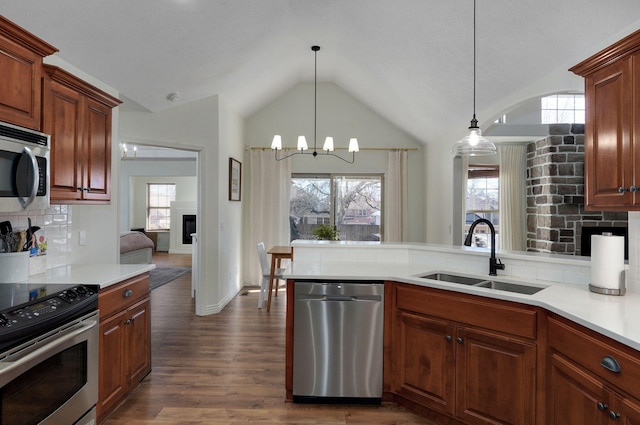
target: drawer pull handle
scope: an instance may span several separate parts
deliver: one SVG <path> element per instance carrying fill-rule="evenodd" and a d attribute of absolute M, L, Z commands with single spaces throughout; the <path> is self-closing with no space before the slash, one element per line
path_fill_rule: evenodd
<path fill-rule="evenodd" d="M 133 291 L 130 289 L 126 289 L 124 292 L 124 297 L 127 298 L 133 295 Z"/>
<path fill-rule="evenodd" d="M 615 358 L 611 356 L 605 356 L 602 360 L 600 364 L 606 369 L 612 372 L 616 373 L 620 373 L 621 369 L 620 365 L 619 364 Z"/>
<path fill-rule="evenodd" d="M 597 405 L 598 410 L 603 411 L 607 410 L 608 409 L 608 405 L 607 404 L 602 402 L 598 402 Z"/>

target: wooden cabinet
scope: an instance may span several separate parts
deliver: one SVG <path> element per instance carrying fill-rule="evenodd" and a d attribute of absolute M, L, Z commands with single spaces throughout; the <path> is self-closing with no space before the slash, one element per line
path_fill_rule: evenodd
<path fill-rule="evenodd" d="M 111 169 L 111 149 L 112 108 L 120 104 L 119 100 L 90 85 L 58 67 L 44 65 L 45 76 L 43 83 L 43 131 L 51 135 L 51 199 L 59 203 L 108 203 L 110 199 Z"/>
<path fill-rule="evenodd" d="M 536 346 L 537 314 L 535 310 L 508 303 L 402 284 L 394 284 L 395 290 L 390 298 L 392 319 L 391 328 L 390 370 L 386 377 L 390 381 L 388 386 L 400 404 L 405 400 L 417 405 L 455 418 L 466 424 L 536 424 Z"/>
<path fill-rule="evenodd" d="M 99 422 L 115 409 L 151 370 L 150 341 L 150 294 L 148 273 L 109 287 L 99 293 L 100 325 L 99 358 L 99 398 L 97 406 L 97 413 Z"/>
<path fill-rule="evenodd" d="M 549 335 L 549 368 L 547 382 L 547 425 L 561 425 L 606 424 L 613 420 L 626 425 L 640 425 L 640 401 L 636 398 L 638 394 L 638 380 L 640 376 L 640 359 L 629 349 L 605 337 L 584 329 L 563 319 L 550 316 L 548 325 Z"/>
<path fill-rule="evenodd" d="M 640 210 L 640 131 L 640 127 L 637 123 L 640 118 L 640 31 L 638 31 L 571 68 L 573 72 L 585 78 L 586 119 L 585 124 L 585 210 L 615 210 L 619 211 Z"/>
<path fill-rule="evenodd" d="M 41 93 L 42 61 L 43 57 L 55 53 L 57 49 L 1 16 L 0 17 L 0 120 L 36 130 L 41 130 Z"/>

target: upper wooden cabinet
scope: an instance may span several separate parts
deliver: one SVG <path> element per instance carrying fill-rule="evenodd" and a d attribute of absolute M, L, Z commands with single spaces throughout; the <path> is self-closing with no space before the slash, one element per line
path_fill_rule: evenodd
<path fill-rule="evenodd" d="M 640 30 L 632 34 L 571 68 L 570 71 L 585 78 L 586 115 L 585 132 L 585 209 L 619 211 L 640 210 L 640 171 L 637 171 L 640 161 Z"/>
<path fill-rule="evenodd" d="M 41 96 L 42 58 L 58 51 L 57 49 L 1 16 L 0 18 L 0 120 L 36 130 L 41 130 Z"/>
<path fill-rule="evenodd" d="M 51 134 L 51 160 L 50 164 L 51 200 L 61 203 L 108 203 L 110 199 L 111 161 L 111 109 L 122 102 L 56 66 L 44 65 L 45 76 L 43 80 L 43 132 Z"/>

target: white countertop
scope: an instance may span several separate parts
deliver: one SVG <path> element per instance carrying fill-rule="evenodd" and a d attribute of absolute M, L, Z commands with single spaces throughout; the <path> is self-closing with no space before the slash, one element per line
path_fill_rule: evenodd
<path fill-rule="evenodd" d="M 527 304 L 544 308 L 635 349 L 640 351 L 640 293 L 628 293 L 623 296 L 606 296 L 590 292 L 586 285 L 574 285 L 544 281 L 524 280 L 506 276 L 498 276 L 491 279 L 547 287 L 534 295 L 521 294 L 420 278 L 418 276 L 439 270 L 427 269 L 423 266 L 410 264 L 360 263 L 325 263 L 293 261 L 284 273 L 286 279 L 321 279 L 342 280 L 346 279 L 367 280 L 388 280 L 453 291 Z M 475 276 L 490 279 L 489 275 Z M 455 274 L 465 274 L 454 271 L 451 272 Z"/>
<path fill-rule="evenodd" d="M 30 277 L 27 283 L 62 284 L 84 284 L 99 285 L 101 289 L 149 271 L 155 269 L 155 264 L 92 264 L 90 265 L 72 265 L 54 268 L 48 270 L 44 273 L 38 274 Z"/>

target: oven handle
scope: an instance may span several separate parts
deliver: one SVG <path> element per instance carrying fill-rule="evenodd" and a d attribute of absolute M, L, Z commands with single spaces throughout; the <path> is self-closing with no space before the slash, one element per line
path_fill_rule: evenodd
<path fill-rule="evenodd" d="M 62 345 L 82 334 L 91 330 L 97 326 L 98 320 L 93 320 L 90 322 L 83 322 L 82 326 L 76 330 L 59 338 L 54 340 L 14 361 L 3 363 L 7 366 L 0 369 L 0 375 L 2 375 L 10 372 L 14 369 L 18 368 L 25 364 L 26 364 L 44 354 L 52 349 Z"/>
<path fill-rule="evenodd" d="M 38 187 L 39 181 L 39 170 L 37 161 L 35 156 L 32 152 L 28 147 L 24 147 L 23 151 L 27 156 L 29 158 L 33 173 L 33 183 L 29 194 L 27 198 L 18 197 L 20 203 L 23 209 L 24 209 L 33 202 L 37 194 Z"/>

